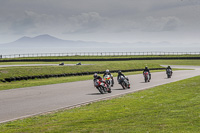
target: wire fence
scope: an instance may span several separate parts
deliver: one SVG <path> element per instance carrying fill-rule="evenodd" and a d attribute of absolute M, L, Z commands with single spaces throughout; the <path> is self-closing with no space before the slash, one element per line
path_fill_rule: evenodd
<path fill-rule="evenodd" d="M 36 53 L 20 54 L 16 54 L 4 55 L 0 55 L 0 58 L 15 58 L 32 57 L 59 57 L 64 56 L 62 57 L 67 56 L 131 56 L 135 55 L 144 56 L 152 56 L 157 55 L 161 56 L 170 55 L 200 55 L 200 52 L 74 52 L 70 53 Z"/>

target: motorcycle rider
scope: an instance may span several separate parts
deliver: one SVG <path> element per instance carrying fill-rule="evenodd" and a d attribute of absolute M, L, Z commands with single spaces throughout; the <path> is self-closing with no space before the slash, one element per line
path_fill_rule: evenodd
<path fill-rule="evenodd" d="M 144 72 L 148 72 L 149 74 L 149 79 L 151 79 L 151 75 L 150 71 L 147 66 L 146 66 L 144 70 L 143 71 L 143 75 L 144 73 Z"/>
<path fill-rule="evenodd" d="M 119 77 L 122 76 L 125 78 L 126 78 L 124 74 L 123 75 L 121 71 L 118 71 L 117 81 L 118 79 L 119 81 Z"/>
<path fill-rule="evenodd" d="M 97 80 L 97 79 L 101 81 L 102 81 L 102 77 L 97 75 L 97 73 L 94 73 L 93 77 L 94 77 L 93 81 Z"/>
<path fill-rule="evenodd" d="M 97 79 L 101 82 L 102 82 L 108 86 L 109 86 L 103 79 L 102 77 L 97 75 L 97 73 L 94 73 L 93 77 L 94 77 L 93 81 L 94 83 L 96 79 L 97 81 Z M 111 93 L 111 90 L 110 91 Z"/>
<path fill-rule="evenodd" d="M 111 79 L 112 79 L 112 83 L 111 87 L 113 87 L 114 83 L 114 81 L 113 77 L 108 69 L 107 69 L 104 74 L 103 77 L 106 75 L 110 75 Z"/>
<path fill-rule="evenodd" d="M 130 80 L 123 74 L 122 73 L 121 71 L 118 71 L 118 74 L 117 79 L 119 83 L 119 79 L 121 75 L 122 76 L 128 81 Z M 130 88 L 130 85 L 127 87 Z"/>
<path fill-rule="evenodd" d="M 166 73 L 167 75 L 167 71 L 170 70 L 171 70 L 171 76 L 173 72 L 172 73 L 172 69 L 169 65 L 166 69 Z"/>

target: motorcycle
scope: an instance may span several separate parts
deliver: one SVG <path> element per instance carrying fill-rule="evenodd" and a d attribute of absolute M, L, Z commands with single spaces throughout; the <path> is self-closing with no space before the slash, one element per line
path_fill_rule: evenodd
<path fill-rule="evenodd" d="M 109 94 L 111 92 L 110 89 L 109 89 L 107 84 L 97 79 L 97 80 L 94 81 L 94 86 L 98 89 L 101 94 L 104 94 L 108 92 Z"/>
<path fill-rule="evenodd" d="M 108 86 L 109 90 L 110 88 L 109 94 L 111 91 L 111 86 L 113 86 L 112 83 L 112 79 L 110 75 L 106 75 L 102 78 L 104 78 L 104 80 Z"/>
<path fill-rule="evenodd" d="M 128 77 L 126 77 L 120 76 L 118 80 L 119 83 L 122 87 L 124 89 L 128 88 L 129 90 L 130 86 L 130 85 Z"/>
<path fill-rule="evenodd" d="M 166 71 L 167 75 L 168 76 L 166 77 L 171 78 L 172 74 L 172 70 L 171 69 L 167 69 L 167 73 Z"/>
<path fill-rule="evenodd" d="M 144 74 L 144 78 L 145 82 L 150 82 L 149 72 L 144 72 L 143 76 Z"/>

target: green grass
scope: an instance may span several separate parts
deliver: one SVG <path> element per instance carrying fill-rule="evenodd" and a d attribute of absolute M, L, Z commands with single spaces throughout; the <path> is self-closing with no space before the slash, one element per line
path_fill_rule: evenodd
<path fill-rule="evenodd" d="M 167 132 L 180 133 L 199 133 L 200 129 L 200 76 L 156 87 L 146 90 L 122 96 L 118 98 L 98 102 L 90 104 L 80 107 L 72 109 L 60 111 L 53 113 L 45 115 L 37 116 L 21 120 L 5 123 L 0 125 L 0 132 L 5 133 L 13 133 L 30 132 L 34 133 L 41 132 L 75 132 L 73 133 L 81 132 L 90 133 L 97 132 L 101 133 L 104 132 L 115 133 L 128 132 L 145 133 L 150 132 L 154 133 L 158 132 L 169 133 Z"/>
<path fill-rule="evenodd" d="M 106 62 L 108 61 L 92 62 L 81 62 L 84 64 L 93 64 L 95 65 L 85 66 L 40 66 L 34 67 L 36 66 L 24 67 L 14 67 L 0 68 L 0 79 L 12 77 L 16 76 L 39 75 L 52 74 L 71 73 L 75 72 L 96 71 L 105 71 L 106 69 L 115 70 L 121 70 L 142 68 L 143 69 L 147 64 L 151 70 L 151 68 L 160 67 L 159 64 L 168 65 L 193 65 L 200 66 L 200 60 L 144 60 L 140 61 L 138 60 L 135 60 L 131 61 L 112 61 Z M 8 83 L 6 83 L 0 82 L 0 90 L 19 88 L 26 87 L 43 85 L 60 83 L 71 82 L 75 81 L 91 79 L 92 75 L 89 76 L 75 77 L 51 78 L 47 79 L 39 79 L 24 81 L 19 81 Z M 11 63 L 0 63 L 0 65 L 4 65 L 13 64 L 11 65 L 18 64 L 29 64 L 30 62 L 13 62 Z M 43 62 L 41 63 L 47 64 L 51 64 L 56 63 L 54 64 L 59 64 L 59 62 Z M 65 64 L 75 64 L 78 62 L 65 62 Z M 42 62 L 40 62 L 32 62 L 34 64 L 38 64 Z"/>
<path fill-rule="evenodd" d="M 18 67 L 14 67 L 0 68 L 0 79 L 9 78 L 9 77 L 28 76 L 42 75 L 49 74 L 53 74 L 72 73 L 82 72 L 99 71 L 105 71 L 106 69 L 113 70 L 118 70 L 137 69 L 142 69 L 147 65 L 150 69 L 153 68 L 160 68 L 159 64 L 170 65 L 195 65 L 200 66 L 200 60 L 143 60 L 141 61 L 135 60 L 133 61 L 112 61 L 106 62 L 108 61 L 90 62 L 82 62 L 82 64 L 92 64 L 94 65 L 82 66 L 30 66 Z M 24 62 L 14 62 L 10 63 L 0 63 L 0 65 L 4 65 L 25 64 L 30 64 L 32 63 Z M 45 64 L 51 64 L 56 63 L 54 64 L 59 64 L 59 62 L 42 62 Z M 66 64 L 75 64 L 78 62 L 63 62 Z M 37 62 L 31 62 L 34 64 L 41 63 Z"/>
<path fill-rule="evenodd" d="M 32 66 L 14 67 L 8 67 L 0 68 L 0 75 L 1 73 L 0 79 L 9 78 L 9 77 L 28 76 L 44 75 L 49 74 L 57 74 L 70 73 L 89 72 L 105 71 L 106 69 L 113 70 L 118 70 L 137 69 L 143 69 L 147 64 L 149 67 L 150 68 L 161 68 L 159 64 L 149 62 L 148 65 L 145 61 L 141 62 L 125 61 L 115 61 L 109 62 L 103 61 L 105 62 L 81 62 L 84 64 L 94 64 L 92 65 L 67 66 Z"/>
<path fill-rule="evenodd" d="M 33 66 L 13 67 L 8 67 L 0 68 L 0 79 L 22 76 L 31 76 L 40 75 L 53 74 L 72 73 L 82 72 L 101 71 L 105 71 L 106 69 L 113 70 L 118 70 L 137 69 L 142 69 L 147 65 L 150 69 L 153 68 L 161 68 L 159 64 L 172 65 L 196 65 L 200 66 L 200 60 L 143 60 L 141 61 L 135 60 L 133 61 L 102 61 L 96 62 L 98 61 L 92 62 L 82 62 L 82 64 L 92 64 L 94 65 L 80 66 Z M 25 64 L 30 64 L 27 62 L 13 62 L 11 63 L 0 63 L 0 65 L 4 65 Z M 56 63 L 54 64 L 59 64 L 59 62 L 44 62 L 44 64 L 51 64 Z M 75 64 L 78 62 L 63 62 L 66 64 Z M 39 62 L 33 62 L 32 63 L 36 64 Z"/>
<path fill-rule="evenodd" d="M 200 60 L 185 60 L 187 59 L 183 60 L 182 59 L 180 60 L 140 60 L 124 61 L 83 61 L 80 63 L 85 64 L 98 64 L 113 63 L 118 62 L 118 63 L 122 62 L 121 65 L 124 62 L 133 62 L 134 64 L 143 63 L 148 64 L 146 65 L 151 64 L 160 64 L 164 65 L 162 64 L 171 65 L 195 65 L 200 66 Z M 59 61 L 61 62 L 55 61 L 57 62 L 0 62 L 0 65 L 12 65 L 29 64 L 58 64 L 62 62 L 64 62 L 66 64 L 76 64 L 80 61 Z"/>

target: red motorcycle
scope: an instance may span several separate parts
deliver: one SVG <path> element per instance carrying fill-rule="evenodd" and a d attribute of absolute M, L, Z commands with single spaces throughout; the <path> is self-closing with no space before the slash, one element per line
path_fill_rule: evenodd
<path fill-rule="evenodd" d="M 143 73 L 145 82 L 150 82 L 150 79 L 149 72 L 145 72 Z"/>
<path fill-rule="evenodd" d="M 97 80 L 94 81 L 94 86 L 98 89 L 101 94 L 104 94 L 108 92 L 109 93 L 111 93 L 111 89 L 109 87 L 106 83 L 105 81 L 101 81 L 97 79 Z"/>

